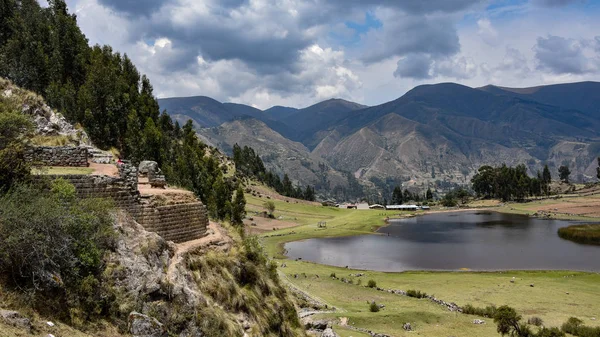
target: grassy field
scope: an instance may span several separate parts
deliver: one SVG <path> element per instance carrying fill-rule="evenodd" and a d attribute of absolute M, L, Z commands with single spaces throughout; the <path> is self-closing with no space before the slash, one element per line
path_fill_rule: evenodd
<path fill-rule="evenodd" d="M 293 285 L 339 309 L 336 313 L 323 315 L 351 325 L 394 336 L 405 336 L 416 333 L 423 336 L 498 336 L 492 320 L 484 318 L 486 325 L 474 325 L 472 320 L 480 317 L 454 313 L 426 299 L 415 299 L 366 288 L 367 280 L 374 279 L 380 288 L 404 290 L 414 289 L 422 291 L 448 302 L 454 302 L 461 306 L 467 304 L 483 307 L 489 305 L 510 305 L 519 311 L 525 319 L 534 316 L 542 318 L 546 326 L 559 326 L 571 316 L 575 316 L 583 320 L 586 325 L 600 326 L 600 273 L 550 271 L 464 272 L 414 272 L 392 273 L 353 270 L 300 261 L 283 260 L 283 243 L 311 238 L 356 235 L 371 233 L 383 225 L 385 217 L 411 216 L 418 212 L 410 212 L 400 215 L 396 212 L 375 210 L 349 210 L 302 204 L 271 199 L 276 205 L 275 217 L 298 223 L 296 227 L 265 233 L 261 237 L 267 251 L 280 264 L 285 262 L 286 268 L 278 268 Z M 533 214 L 537 206 L 552 207 L 552 200 L 536 203 L 503 205 L 492 209 L 514 213 Z M 247 196 L 249 212 L 260 212 L 264 210 L 262 205 L 266 199 Z M 365 335 L 338 325 L 336 331 L 342 336 L 361 336 Z M 386 306 L 379 313 L 369 312 L 368 302 L 373 300 Z M 353 285 L 328 277 L 333 273 L 341 277 L 353 279 Z M 411 333 L 405 332 L 401 326 L 409 321 L 416 330 Z M 317 222 L 327 221 L 327 228 L 318 228 Z M 348 276 L 357 273 L 365 273 L 361 278 Z M 477 206 L 492 206 L 496 202 Z M 595 219 L 588 217 L 577 217 L 586 220 Z M 362 285 L 357 285 L 359 278 Z M 513 276 L 516 282 L 511 283 Z"/>

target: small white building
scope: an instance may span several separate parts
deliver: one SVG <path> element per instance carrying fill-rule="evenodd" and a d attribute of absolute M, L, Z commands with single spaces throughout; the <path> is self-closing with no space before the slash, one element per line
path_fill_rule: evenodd
<path fill-rule="evenodd" d="M 385 209 L 390 210 L 409 211 L 417 211 L 419 208 L 419 206 L 415 205 L 389 205 L 385 207 L 387 208 Z"/>

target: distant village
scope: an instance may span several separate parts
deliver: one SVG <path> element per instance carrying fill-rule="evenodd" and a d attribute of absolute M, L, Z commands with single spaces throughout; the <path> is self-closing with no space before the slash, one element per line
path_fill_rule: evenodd
<path fill-rule="evenodd" d="M 341 204 L 330 201 L 322 202 L 323 206 L 334 207 L 346 209 L 368 210 L 371 209 L 387 210 L 410 211 L 424 210 L 428 210 L 431 208 L 428 206 L 420 206 L 412 204 L 392 205 L 388 205 L 374 204 L 370 205 L 367 203 L 341 203 Z"/>

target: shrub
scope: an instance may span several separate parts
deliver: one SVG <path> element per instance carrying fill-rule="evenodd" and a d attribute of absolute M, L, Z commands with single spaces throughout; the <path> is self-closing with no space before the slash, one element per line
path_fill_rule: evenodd
<path fill-rule="evenodd" d="M 424 292 L 423 292 L 416 290 L 408 290 L 406 293 L 406 295 L 410 297 L 419 298 L 419 299 L 427 297 L 427 294 Z"/>
<path fill-rule="evenodd" d="M 272 201 L 267 201 L 263 203 L 263 207 L 268 211 L 269 215 L 273 215 L 274 212 L 276 207 L 274 202 Z"/>
<path fill-rule="evenodd" d="M 51 184 L 51 188 L 47 189 L 26 185 L 16 185 L 7 193 L 0 197 L 0 275 L 5 276 L 8 284 L 33 295 L 32 305 L 42 304 L 42 307 L 52 308 L 54 314 L 64 314 L 70 312 L 69 316 L 74 323 L 86 320 L 92 316 L 100 313 L 107 299 L 98 281 L 103 268 L 103 258 L 106 251 L 114 247 L 114 232 L 112 227 L 111 206 L 107 201 L 90 199 L 80 200 L 75 197 L 73 186 L 64 181 L 58 180 Z M 50 298 L 61 304 L 56 306 L 44 302 Z"/>
<path fill-rule="evenodd" d="M 565 333 L 554 327 L 554 328 L 547 329 L 549 328 L 541 328 L 537 334 L 534 336 L 539 337 L 564 337 Z"/>
<path fill-rule="evenodd" d="M 539 327 L 543 325 L 543 320 L 541 318 L 537 317 L 530 317 L 528 320 L 528 324 L 537 326 Z"/>
<path fill-rule="evenodd" d="M 380 310 L 380 309 L 376 302 L 374 301 L 372 301 L 369 306 L 370 313 L 371 312 L 379 312 Z"/>
<path fill-rule="evenodd" d="M 330 277 L 335 279 L 336 277 L 337 279 L 336 273 L 332 272 L 330 275 Z"/>
<path fill-rule="evenodd" d="M 472 306 L 474 305 L 466 304 L 462 309 L 464 314 L 480 316 L 483 317 L 492 318 L 495 316 L 497 309 L 495 306 L 488 306 L 484 308 L 479 308 Z"/>
<path fill-rule="evenodd" d="M 583 325 L 583 321 L 574 317 L 570 317 L 567 322 L 562 325 L 561 330 L 566 333 L 570 334 L 574 336 L 583 337 L 600 337 L 600 327 L 589 327 Z"/>
<path fill-rule="evenodd" d="M 577 333 L 578 329 L 582 326 L 583 322 L 583 321 L 579 319 L 574 317 L 570 317 L 562 326 L 561 329 L 563 332 L 568 333 L 573 335 L 577 335 Z"/>
<path fill-rule="evenodd" d="M 367 286 L 370 288 L 375 288 L 377 287 L 376 282 L 377 281 L 375 281 L 371 279 L 371 280 L 368 281 Z"/>

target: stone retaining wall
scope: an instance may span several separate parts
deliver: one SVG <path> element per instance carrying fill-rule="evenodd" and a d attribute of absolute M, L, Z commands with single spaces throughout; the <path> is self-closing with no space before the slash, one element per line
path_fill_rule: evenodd
<path fill-rule="evenodd" d="M 194 240 L 205 236 L 208 223 L 206 208 L 201 202 L 193 203 L 172 205 L 155 207 L 149 206 L 142 207 L 141 213 L 138 217 L 138 221 L 149 231 L 155 232 L 166 240 L 178 243 Z"/>
<path fill-rule="evenodd" d="M 29 162 L 35 163 L 46 166 L 84 167 L 88 167 L 88 151 L 86 147 L 63 146 L 54 147 L 48 146 L 35 146 L 27 148 L 25 155 L 25 159 Z"/>
<path fill-rule="evenodd" d="M 85 175 L 56 175 L 36 176 L 40 180 L 47 178 L 51 180 L 62 178 L 68 181 L 75 186 L 78 197 L 83 198 L 105 198 L 112 199 L 117 207 L 125 210 L 148 231 L 155 232 L 166 240 L 178 243 L 199 239 L 206 235 L 208 220 L 206 207 L 200 202 L 161 206 L 155 206 L 143 203 L 137 187 L 137 179 L 131 180 L 132 172 L 126 165 L 121 165 L 120 170 L 123 177 L 116 177 Z"/>

